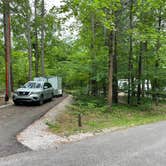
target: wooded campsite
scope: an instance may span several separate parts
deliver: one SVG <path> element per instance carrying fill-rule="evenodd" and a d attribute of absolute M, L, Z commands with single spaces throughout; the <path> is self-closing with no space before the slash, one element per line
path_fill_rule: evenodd
<path fill-rule="evenodd" d="M 75 96 L 90 96 L 104 99 L 110 107 L 119 102 L 118 93 L 123 92 L 123 98 L 126 104 L 136 106 L 145 104 L 150 101 L 150 103 L 158 105 L 160 101 L 166 97 L 166 0 L 160 0 L 156 1 L 150 0 L 106 0 L 85 0 L 81 1 L 75 0 L 63 0 L 58 8 L 56 5 L 47 10 L 44 0 L 36 0 L 32 1 L 28 0 L 0 0 L 0 53 L 0 89 L 3 95 L 7 91 L 10 98 L 12 91 L 29 80 L 31 80 L 36 76 L 44 76 L 57 75 L 63 77 L 63 85 L 67 93 L 71 93 Z M 70 26 L 65 25 L 70 21 Z M 69 35 L 64 35 L 66 30 Z M 119 83 L 123 84 L 120 88 Z M 125 80 L 124 85 L 122 80 Z"/>

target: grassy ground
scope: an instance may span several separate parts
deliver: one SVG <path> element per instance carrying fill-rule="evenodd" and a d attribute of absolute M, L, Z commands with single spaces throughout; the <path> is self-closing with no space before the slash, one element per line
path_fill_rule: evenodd
<path fill-rule="evenodd" d="M 51 124 L 49 123 L 48 125 L 51 131 L 59 135 L 63 136 L 67 136 L 78 133 L 83 132 L 99 132 L 106 128 L 110 128 L 114 127 L 117 128 L 134 126 L 144 124 L 155 122 L 163 120 L 166 120 L 166 103 L 162 103 L 161 102 L 159 106 L 155 106 L 152 104 L 148 103 L 143 105 L 139 107 L 133 106 L 121 105 L 113 106 L 112 110 L 110 110 L 103 99 L 90 98 L 86 98 L 78 100 L 77 100 L 75 104 L 68 109 L 68 111 L 56 118 L 55 122 Z M 78 127 L 78 114 L 83 114 L 81 115 L 82 119 L 82 127 Z"/>

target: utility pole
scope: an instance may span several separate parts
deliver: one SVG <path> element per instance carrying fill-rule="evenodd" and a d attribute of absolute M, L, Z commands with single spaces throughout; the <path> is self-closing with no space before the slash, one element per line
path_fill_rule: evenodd
<path fill-rule="evenodd" d="M 11 94 L 11 65 L 10 67 L 11 63 L 10 64 L 11 60 L 10 58 L 11 50 L 11 40 L 10 23 L 10 7 L 9 0 L 5 0 L 3 1 L 4 7 L 4 36 L 5 44 L 4 42 L 5 54 L 5 60 L 6 76 L 6 86 L 5 101 L 8 101 Z"/>

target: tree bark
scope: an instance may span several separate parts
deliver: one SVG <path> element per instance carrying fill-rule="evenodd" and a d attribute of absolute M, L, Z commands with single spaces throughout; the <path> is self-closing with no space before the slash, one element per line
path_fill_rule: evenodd
<path fill-rule="evenodd" d="M 78 115 L 78 126 L 81 127 L 82 127 L 82 117 L 80 112 Z"/>
<path fill-rule="evenodd" d="M 96 78 L 96 55 L 95 40 L 95 19 L 94 14 L 92 14 L 91 19 L 91 27 L 92 33 L 91 46 L 92 56 L 91 54 L 92 58 L 92 70 L 91 74 L 92 72 L 91 77 L 91 95 L 96 96 L 97 96 L 97 91 L 98 93 L 97 86 L 97 82 L 95 76 Z"/>
<path fill-rule="evenodd" d="M 145 95 L 145 79 L 143 76 L 142 81 L 142 88 L 141 86 L 142 90 L 141 88 L 142 96 L 143 98 Z M 147 52 L 147 48 L 148 42 L 146 41 L 144 42 L 143 43 L 143 53 L 145 54 Z M 144 70 L 145 66 L 145 56 L 142 56 L 142 73 L 144 73 L 144 72 L 145 68 Z"/>
<path fill-rule="evenodd" d="M 113 81 L 112 85 L 113 83 L 112 87 L 113 85 L 112 89 L 113 93 L 112 91 L 113 95 L 112 93 L 113 96 L 112 97 L 113 103 L 117 104 L 118 102 L 118 85 L 117 70 L 117 31 L 115 31 L 114 34 L 114 39 L 113 43 L 114 41 L 114 45 L 113 60 L 113 72 L 112 70 L 113 74 Z"/>
<path fill-rule="evenodd" d="M 130 10 L 129 23 L 130 21 L 129 26 L 130 30 L 131 30 L 129 38 L 129 50 L 128 65 L 128 104 L 131 104 L 131 97 L 134 97 L 134 94 L 133 96 L 134 92 L 133 93 L 134 89 L 134 81 L 132 71 L 133 73 L 133 37 L 132 33 L 133 25 L 133 11 L 132 13 L 133 7 L 133 0 L 130 0 Z"/>
<path fill-rule="evenodd" d="M 44 76 L 45 76 L 45 71 L 44 58 L 44 54 L 45 56 L 44 51 L 44 42 L 45 38 L 44 34 L 45 28 L 45 18 L 44 20 L 45 13 L 45 9 L 44 0 L 42 0 L 42 4 L 41 15 L 42 20 L 41 31 L 41 75 Z"/>
<path fill-rule="evenodd" d="M 3 1 L 4 9 L 4 36 L 5 44 L 4 42 L 5 54 L 5 60 L 6 76 L 6 88 L 5 101 L 8 101 L 11 94 L 11 39 L 10 22 L 10 7 L 9 0 L 5 0 Z"/>
<path fill-rule="evenodd" d="M 31 34 L 30 35 L 31 31 L 30 27 L 29 23 L 30 25 L 29 18 L 26 19 L 28 19 L 27 30 L 27 34 L 28 48 L 28 53 L 29 67 L 29 73 L 28 74 L 29 80 L 32 80 L 32 49 Z"/>
<path fill-rule="evenodd" d="M 141 40 L 140 45 L 140 51 L 138 61 L 138 79 L 137 77 L 138 81 L 137 94 L 137 104 L 141 104 L 141 93 L 142 95 L 141 88 L 141 84 L 142 70 L 142 63 L 143 49 L 143 43 Z"/>
<path fill-rule="evenodd" d="M 36 0 L 34 1 L 35 13 L 35 45 L 34 43 L 35 49 L 35 74 L 37 78 L 39 75 L 39 58 L 38 43 L 38 39 L 37 24 L 37 8 L 38 0 Z"/>
<path fill-rule="evenodd" d="M 24 10 L 26 10 L 25 17 L 26 21 L 24 25 L 24 26 L 26 30 L 26 33 L 25 31 L 28 47 L 28 61 L 29 65 L 28 74 L 28 79 L 31 80 L 32 80 L 32 47 L 31 32 L 31 27 L 30 23 L 31 11 L 29 1 L 26 1 L 25 3 Z"/>
<path fill-rule="evenodd" d="M 113 84 L 113 63 L 114 49 L 115 48 L 114 45 L 114 41 L 115 35 L 113 29 L 110 33 L 109 40 L 109 74 L 108 78 L 109 82 L 108 89 L 108 101 L 110 108 L 112 105 L 112 98 L 113 94 L 112 96 L 113 90 L 112 88 Z"/>
<path fill-rule="evenodd" d="M 158 105 L 158 96 L 157 92 L 158 94 L 159 85 L 159 81 L 157 77 L 159 76 L 157 76 L 158 74 L 158 70 L 160 61 L 160 57 L 159 56 L 158 51 L 160 48 L 160 38 L 161 24 L 162 19 L 161 16 L 161 10 L 160 8 L 158 19 L 158 33 L 159 35 L 157 41 L 156 48 L 156 52 L 157 56 L 155 64 L 155 73 L 154 86 L 153 84 L 154 88 L 153 87 L 154 91 L 153 99 L 156 105 Z"/>

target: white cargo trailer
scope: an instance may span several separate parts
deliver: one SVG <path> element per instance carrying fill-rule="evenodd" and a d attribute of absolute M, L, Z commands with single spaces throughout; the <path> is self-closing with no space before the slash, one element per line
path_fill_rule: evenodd
<path fill-rule="evenodd" d="M 49 77 L 36 77 L 35 76 L 34 81 L 46 81 L 50 83 L 54 89 L 54 96 L 62 96 L 63 95 L 62 84 L 62 78 L 57 76 L 51 76 Z"/>

